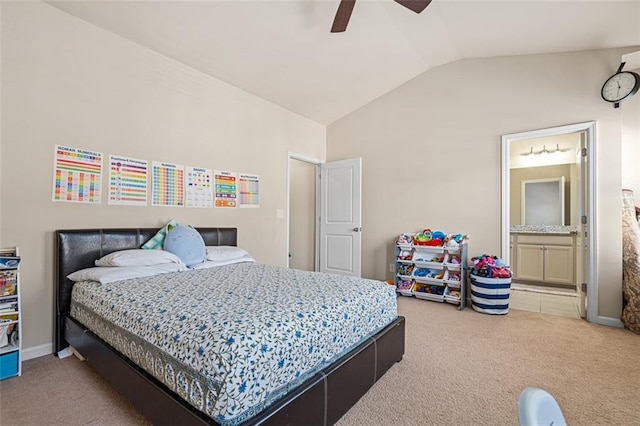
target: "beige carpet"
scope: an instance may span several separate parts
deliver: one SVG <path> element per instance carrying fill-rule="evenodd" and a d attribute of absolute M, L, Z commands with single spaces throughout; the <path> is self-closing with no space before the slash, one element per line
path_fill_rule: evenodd
<path fill-rule="evenodd" d="M 516 401 L 521 391 L 528 386 L 542 387 L 552 393 L 559 402 L 569 425 L 640 425 L 640 337 L 626 330 L 588 324 L 580 320 L 514 310 L 504 317 L 478 314 L 469 308 L 461 312 L 453 306 L 410 298 L 399 298 L 399 310 L 407 319 L 406 352 L 403 361 L 395 365 L 339 422 L 338 426 L 367 425 L 517 425 Z M 73 357 L 62 360 L 49 356 L 25 362 L 22 377 L 0 381 L 0 425 L 124 425 L 145 424 L 145 420 L 87 366 Z"/>

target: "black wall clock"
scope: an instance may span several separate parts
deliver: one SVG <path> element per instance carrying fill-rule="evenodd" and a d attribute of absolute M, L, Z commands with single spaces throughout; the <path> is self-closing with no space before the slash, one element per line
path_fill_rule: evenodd
<path fill-rule="evenodd" d="M 603 85 L 601 91 L 601 95 L 604 100 L 608 102 L 613 103 L 615 108 L 619 108 L 620 102 L 627 100 L 637 93 L 640 87 L 640 75 L 634 72 L 628 71 L 621 71 L 625 64 L 623 61 L 618 69 L 616 73 L 607 79 Z"/>

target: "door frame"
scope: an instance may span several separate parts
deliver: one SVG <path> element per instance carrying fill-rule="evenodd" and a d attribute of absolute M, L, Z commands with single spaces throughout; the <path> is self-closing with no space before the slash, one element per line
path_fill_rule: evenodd
<path fill-rule="evenodd" d="M 320 166 L 323 162 L 321 160 L 308 156 L 289 151 L 287 152 L 286 174 L 287 178 L 286 183 L 286 195 L 287 199 L 286 214 L 286 237 L 285 266 L 289 269 L 290 235 L 290 198 L 291 194 L 290 175 L 290 160 L 296 160 L 311 164 L 315 166 L 315 193 L 316 203 L 315 216 L 314 220 L 316 224 L 315 239 L 314 243 L 315 249 L 315 256 L 314 267 L 315 271 L 319 271 L 319 220 L 320 204 L 319 181 Z"/>
<path fill-rule="evenodd" d="M 502 256 L 506 263 L 510 265 L 510 183 L 509 179 L 510 173 L 510 143 L 519 140 L 539 138 L 574 133 L 585 132 L 585 139 L 587 154 L 586 160 L 587 166 L 587 180 L 581 184 L 586 186 L 586 192 L 589 196 L 587 202 L 587 211 L 582 213 L 587 216 L 587 230 L 588 258 L 582 260 L 588 264 L 586 280 L 587 285 L 587 300 L 586 321 L 591 322 L 599 322 L 598 311 L 597 249 L 597 215 L 596 168 L 596 121 L 589 121 L 580 123 L 503 135 L 501 139 L 502 164 L 501 173 L 502 200 L 501 223 L 501 246 Z"/>

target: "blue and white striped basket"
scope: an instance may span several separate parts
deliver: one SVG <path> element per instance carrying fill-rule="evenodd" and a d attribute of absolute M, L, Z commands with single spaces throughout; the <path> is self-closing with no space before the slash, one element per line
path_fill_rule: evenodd
<path fill-rule="evenodd" d="M 477 276 L 470 274 L 470 281 L 472 308 L 476 311 L 488 314 L 504 315 L 508 313 L 510 290 L 511 282 L 511 278 L 490 278 Z"/>

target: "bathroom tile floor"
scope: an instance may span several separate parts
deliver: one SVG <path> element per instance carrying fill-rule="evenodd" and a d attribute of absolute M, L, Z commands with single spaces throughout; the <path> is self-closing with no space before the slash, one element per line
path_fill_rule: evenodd
<path fill-rule="evenodd" d="M 573 318 L 580 318 L 578 305 L 580 300 L 576 290 L 553 288 L 555 287 L 542 287 L 516 283 L 512 283 L 511 290 L 509 308 L 513 309 L 557 315 Z"/>

